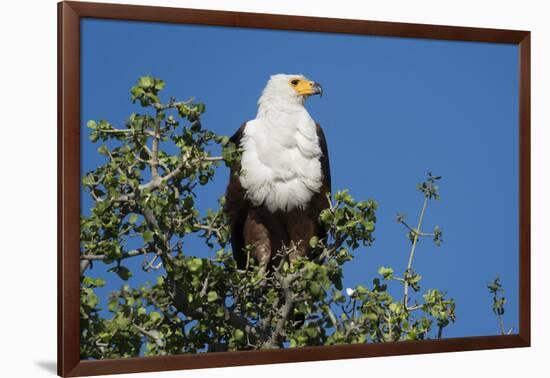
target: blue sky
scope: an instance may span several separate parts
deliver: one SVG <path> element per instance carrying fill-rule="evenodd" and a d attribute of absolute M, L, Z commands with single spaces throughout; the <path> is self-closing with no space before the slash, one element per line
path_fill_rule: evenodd
<path fill-rule="evenodd" d="M 84 174 L 103 162 L 87 138 L 86 122 L 90 119 L 105 119 L 120 127 L 130 113 L 142 110 L 129 101 L 129 89 L 139 77 L 148 74 L 161 78 L 168 83 L 162 95 L 184 99 L 193 96 L 207 106 L 202 125 L 218 134 L 231 135 L 244 121 L 255 118 L 257 100 L 269 76 L 276 73 L 301 73 L 323 85 L 324 96 L 308 99 L 307 108 L 324 129 L 329 147 L 333 190 L 348 188 L 356 199 L 374 198 L 379 204 L 376 240 L 373 247 L 358 251 L 355 260 L 346 266 L 344 285 L 348 287 L 361 283 L 370 285 L 380 265 L 393 267 L 399 273 L 405 270 L 410 246 L 403 228 L 395 222 L 396 212 L 405 213 L 411 223 L 415 223 L 423 200 L 416 187 L 429 171 L 443 176 L 440 186 L 441 200 L 430 203 L 425 220 L 425 230 L 431 230 L 436 223 L 444 230 L 444 243 L 438 249 L 428 239 L 419 244 L 413 267 L 423 276 L 422 289 L 435 288 L 446 290 L 457 302 L 457 322 L 445 330 L 445 337 L 490 335 L 499 333 L 498 324 L 491 310 L 491 298 L 486 288 L 486 283 L 499 275 L 505 287 L 507 299 L 505 325 L 518 331 L 518 51 L 515 45 L 347 35 L 84 19 L 82 23 L 82 95 L 81 110 L 82 150 L 81 169 Z M 223 195 L 228 177 L 228 169 L 221 167 L 214 182 L 200 190 L 198 203 L 201 210 L 217 207 L 217 198 Z M 126 264 L 134 270 L 132 285 L 154 280 L 154 275 L 141 272 L 139 258 Z M 107 274 L 107 287 L 98 292 L 103 296 L 123 283 L 115 275 Z M 82 192 L 82 213 L 88 214 L 92 203 L 88 195 Z M 105 267 L 97 263 L 89 275 L 105 276 Z M 197 255 L 204 256 L 210 253 L 194 240 Z"/>

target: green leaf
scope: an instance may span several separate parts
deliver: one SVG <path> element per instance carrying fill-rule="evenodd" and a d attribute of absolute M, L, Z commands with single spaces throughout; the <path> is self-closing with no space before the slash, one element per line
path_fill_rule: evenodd
<path fill-rule="evenodd" d="M 142 237 L 145 243 L 148 243 L 152 241 L 153 239 L 154 233 L 152 231 L 148 230 L 147 230 L 142 233 Z"/>
<path fill-rule="evenodd" d="M 402 311 L 403 307 L 404 306 L 400 303 L 394 303 L 396 302 L 392 303 L 389 306 L 390 311 L 396 314 L 396 315 L 400 315 Z"/>
<path fill-rule="evenodd" d="M 165 82 L 163 80 L 157 79 L 155 81 L 154 87 L 156 90 L 160 90 L 164 89 L 165 85 Z"/>
<path fill-rule="evenodd" d="M 366 201 L 362 201 L 358 202 L 356 206 L 359 210 L 363 210 L 369 207 L 369 203 Z"/>
<path fill-rule="evenodd" d="M 118 266 L 116 267 L 115 267 L 108 269 L 108 272 L 115 272 L 122 280 L 127 281 L 130 277 L 131 279 L 132 275 L 131 271 L 127 268 L 123 266 Z"/>
<path fill-rule="evenodd" d="M 205 185 L 207 184 L 209 179 L 207 175 L 199 175 L 199 181 L 200 185 Z"/>
<path fill-rule="evenodd" d="M 310 292 L 315 296 L 319 296 L 322 292 L 322 287 L 316 282 L 311 282 L 309 285 Z"/>
<path fill-rule="evenodd" d="M 158 312 L 153 311 L 149 314 L 151 321 L 156 322 L 161 319 L 161 316 L 159 312 Z"/>
<path fill-rule="evenodd" d="M 218 298 L 218 294 L 214 291 L 210 291 L 207 296 L 208 303 L 209 302 L 213 302 L 217 300 Z"/>
<path fill-rule="evenodd" d="M 383 266 L 381 266 L 378 270 L 378 274 L 382 275 L 384 279 L 388 280 L 392 278 L 394 272 L 392 268 L 387 268 Z"/>
<path fill-rule="evenodd" d="M 332 216 L 332 214 L 330 210 L 328 209 L 326 209 L 322 211 L 320 215 L 320 219 L 323 223 L 327 223 L 331 220 Z"/>
<path fill-rule="evenodd" d="M 138 85 L 143 88 L 148 88 L 153 86 L 154 82 L 153 78 L 150 76 L 142 76 L 138 81 Z"/>
<path fill-rule="evenodd" d="M 101 145 L 97 150 L 99 154 L 106 155 L 108 155 L 109 151 L 109 150 L 106 145 Z"/>
<path fill-rule="evenodd" d="M 187 262 L 187 266 L 190 272 L 196 272 L 198 271 L 202 268 L 203 264 L 203 260 L 199 258 L 192 258 Z"/>
<path fill-rule="evenodd" d="M 82 178 L 82 184 L 85 186 L 91 186 L 93 185 L 95 181 L 93 175 L 87 175 Z"/>
<path fill-rule="evenodd" d="M 233 339 L 234 337 L 235 341 L 239 341 L 243 339 L 245 335 L 243 331 L 239 329 L 236 329 L 233 333 Z"/>
<path fill-rule="evenodd" d="M 198 103 L 197 106 L 197 111 L 200 113 L 204 113 L 206 109 L 206 108 L 205 104 L 201 103 Z"/>
<path fill-rule="evenodd" d="M 128 222 L 132 224 L 135 224 L 136 223 L 138 219 L 138 215 L 136 214 L 131 214 L 129 217 Z"/>
<path fill-rule="evenodd" d="M 316 236 L 314 236 L 309 240 L 309 244 L 311 248 L 315 248 L 318 244 L 319 242 L 319 238 Z"/>
<path fill-rule="evenodd" d="M 307 327 L 309 328 L 306 328 L 306 332 L 308 336 L 312 338 L 317 336 L 318 332 L 317 329 L 311 327 Z"/>
<path fill-rule="evenodd" d="M 356 288 L 357 293 L 361 294 L 365 294 L 368 292 L 368 288 L 367 290 L 364 286 L 361 285 L 358 285 Z"/>
<path fill-rule="evenodd" d="M 368 314 L 367 312 L 364 316 L 366 320 L 371 321 L 373 322 L 378 320 L 378 315 L 376 313 L 370 312 Z"/>
<path fill-rule="evenodd" d="M 341 303 L 345 302 L 345 298 L 341 292 L 341 291 L 337 290 L 339 291 L 334 291 L 333 296 L 333 300 L 337 303 Z"/>

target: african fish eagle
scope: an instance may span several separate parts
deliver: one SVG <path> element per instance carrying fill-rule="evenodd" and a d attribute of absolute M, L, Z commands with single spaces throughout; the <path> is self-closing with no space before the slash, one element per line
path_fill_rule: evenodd
<path fill-rule="evenodd" d="M 322 128 L 312 118 L 304 106 L 305 101 L 310 95 L 323 94 L 321 85 L 301 75 L 276 74 L 270 77 L 258 101 L 258 110 L 256 118 L 243 124 L 230 140 L 242 150 L 241 160 L 232 164 L 229 182 L 227 187 L 225 209 L 230 221 L 233 253 L 238 267 L 242 269 L 248 258 L 254 258 L 260 266 L 269 267 L 283 246 L 292 247 L 288 258 L 293 262 L 298 257 L 307 256 L 310 251 L 309 240 L 315 236 L 321 238 L 326 235 L 326 231 L 319 221 L 320 212 L 329 206 L 328 195 L 331 189 L 331 180 L 327 145 Z M 246 254 L 244 247 L 253 246 L 250 257 Z"/>

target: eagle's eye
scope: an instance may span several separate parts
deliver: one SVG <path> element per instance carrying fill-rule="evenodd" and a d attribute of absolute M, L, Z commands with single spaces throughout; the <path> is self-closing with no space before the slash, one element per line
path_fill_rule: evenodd
<path fill-rule="evenodd" d="M 299 81 L 298 79 L 295 79 L 291 81 L 291 84 L 294 86 L 298 85 Z"/>

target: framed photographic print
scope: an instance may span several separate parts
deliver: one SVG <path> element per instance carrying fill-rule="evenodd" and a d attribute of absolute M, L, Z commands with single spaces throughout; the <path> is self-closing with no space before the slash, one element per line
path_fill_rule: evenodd
<path fill-rule="evenodd" d="M 58 375 L 67 376 L 90 375 L 530 346 L 530 32 L 521 31 L 91 3 L 63 2 L 59 4 L 58 93 L 59 113 Z"/>

